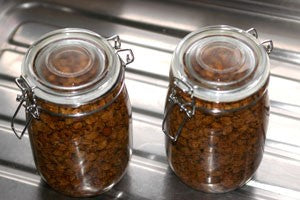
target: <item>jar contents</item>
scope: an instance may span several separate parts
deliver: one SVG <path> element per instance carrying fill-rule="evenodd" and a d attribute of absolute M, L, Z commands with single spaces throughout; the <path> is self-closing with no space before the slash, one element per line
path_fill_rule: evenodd
<path fill-rule="evenodd" d="M 166 150 L 169 163 L 173 171 L 184 183 L 197 190 L 212 193 L 221 193 L 231 191 L 242 186 L 252 178 L 262 159 L 268 123 L 269 111 L 268 86 L 269 78 L 269 59 L 267 54 L 271 51 L 261 45 L 257 39 L 257 32 L 253 35 L 246 31 L 234 27 L 219 25 L 220 26 L 205 27 L 186 36 L 179 44 L 174 53 L 171 66 L 169 87 L 165 109 L 165 113 L 162 128 L 166 136 Z M 270 41 L 269 47 L 272 48 L 272 42 Z"/>
<path fill-rule="evenodd" d="M 54 31 L 47 34 L 30 47 L 23 62 L 22 69 L 22 75 L 15 80 L 22 92 L 21 102 L 16 112 L 18 112 L 22 104 L 26 109 L 26 116 L 27 124 L 22 133 L 28 128 L 29 136 L 36 167 L 43 180 L 51 187 L 57 191 L 72 197 L 88 197 L 98 195 L 112 188 L 124 175 L 132 153 L 132 130 L 131 107 L 127 90 L 124 82 L 125 72 L 125 66 L 133 61 L 134 57 L 131 49 L 120 49 L 121 42 L 119 36 L 114 36 L 107 39 L 89 30 L 68 28 Z M 127 52 L 126 62 L 119 56 L 118 51 Z M 23 134 L 19 135 L 15 133 L 20 140 Z"/>
<path fill-rule="evenodd" d="M 173 170 L 183 182 L 195 189 L 207 192 L 217 193 L 230 191 L 244 185 L 252 176 L 258 167 L 262 158 L 263 153 L 269 114 L 268 96 L 264 86 L 259 92 L 244 100 L 238 102 L 218 104 L 202 101 L 197 98 L 195 115 L 185 123 L 180 135 L 175 143 L 171 141 L 167 142 L 167 153 L 170 164 Z M 177 105 L 171 112 L 166 122 L 171 135 L 174 136 L 184 117 L 184 114 Z M 226 113 L 216 114 L 209 112 L 213 108 L 224 109 Z M 189 97 L 180 90 L 177 91 L 183 99 Z"/>
<path fill-rule="evenodd" d="M 51 103 L 37 98 L 37 103 L 41 109 L 39 120 L 33 120 L 29 128 L 29 133 L 35 158 L 37 168 L 42 176 L 51 187 L 58 191 L 71 196 L 89 196 L 101 193 L 108 189 L 118 181 L 124 173 L 130 156 L 131 149 L 130 134 L 131 120 L 130 105 L 126 89 L 121 81 L 112 91 L 90 103 L 77 107 L 73 107 Z M 39 75 L 55 86 L 71 87 L 88 83 L 95 74 L 96 69 L 99 69 L 99 61 L 94 57 L 89 56 L 85 49 L 69 45 L 66 47 L 59 47 L 53 51 L 46 59 L 41 56 L 36 59 L 37 65 L 43 66 L 38 69 L 43 69 Z M 99 79 L 99 77 L 94 77 L 94 79 Z"/>
<path fill-rule="evenodd" d="M 101 81 L 106 74 L 108 69 L 107 66 L 107 55 L 102 52 L 101 47 L 92 46 L 87 42 L 76 39 L 71 39 L 68 43 L 64 43 L 61 41 L 56 41 L 50 44 L 41 50 L 34 61 L 35 63 L 34 72 L 41 83 L 54 89 L 62 91 L 69 91 L 87 88 L 91 86 L 95 83 Z"/>
<path fill-rule="evenodd" d="M 39 120 L 33 120 L 29 128 L 29 134 L 37 168 L 43 178 L 54 189 L 67 195 L 76 197 L 91 196 L 102 193 L 118 182 L 125 172 L 131 153 L 131 116 L 128 96 L 125 86 L 115 101 L 104 109 L 89 115 L 80 117 L 67 117 L 55 116 L 46 112 L 41 112 Z M 112 100 L 113 94 L 93 103 L 76 108 L 72 108 L 56 105 L 42 101 L 40 103 L 41 107 L 53 112 L 64 114 L 74 114 L 101 107 Z M 117 87 L 115 92 L 119 91 L 121 87 Z"/>
<path fill-rule="evenodd" d="M 244 55 L 248 52 L 243 51 L 235 46 L 227 42 L 214 42 L 200 49 L 194 49 L 198 52 L 190 52 L 190 61 L 189 65 L 191 66 L 195 73 L 190 76 L 190 78 L 196 77 L 201 78 L 207 81 L 224 82 L 229 83 L 233 81 L 239 80 L 246 76 L 249 73 L 251 73 L 251 69 L 250 67 L 252 64 L 248 56 Z"/>

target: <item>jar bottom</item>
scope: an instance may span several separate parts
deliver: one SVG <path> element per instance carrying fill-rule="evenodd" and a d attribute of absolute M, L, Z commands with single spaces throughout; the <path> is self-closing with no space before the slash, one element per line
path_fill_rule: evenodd
<path fill-rule="evenodd" d="M 190 185 L 182 180 L 181 178 L 177 176 L 180 180 L 182 182 L 186 185 L 187 185 L 191 188 L 195 190 L 200 191 L 206 193 L 213 193 L 218 194 L 227 193 L 238 189 L 242 187 L 248 183 L 253 177 L 252 175 L 247 181 L 246 181 L 237 186 L 232 188 L 228 188 L 224 187 L 225 186 L 220 183 L 214 184 L 203 184 L 199 185 L 199 188 L 195 188 L 195 187 Z"/>
<path fill-rule="evenodd" d="M 108 191 L 113 187 L 124 177 L 127 172 L 132 155 L 132 148 L 129 148 L 129 152 L 127 165 L 126 166 L 123 172 L 120 176 L 119 178 L 114 181 L 109 185 L 107 187 L 103 188 L 102 189 L 95 192 L 91 192 L 87 191 L 85 193 L 83 192 L 80 194 L 79 194 L 74 191 L 74 193 L 72 193 L 56 189 L 56 188 L 51 186 L 45 179 L 42 174 L 40 174 L 41 178 L 45 184 L 49 186 L 52 189 L 57 192 L 66 196 L 79 198 L 82 197 L 82 198 L 87 197 L 94 197 L 102 194 Z"/>
<path fill-rule="evenodd" d="M 74 192 L 74 193 L 67 192 L 59 190 L 54 187 L 53 187 L 47 183 L 47 182 L 41 174 L 41 178 L 45 184 L 49 186 L 52 189 L 57 192 L 66 196 L 79 198 L 80 197 L 94 197 L 102 194 L 108 191 L 120 181 L 126 173 L 129 165 L 129 161 L 124 171 L 121 176 L 109 185 L 106 187 L 100 190 L 95 192 L 91 192 L 87 191 L 86 193 L 82 192 L 82 193 L 77 195 L 75 191 Z M 128 157 L 131 158 L 131 155 Z"/>
<path fill-rule="evenodd" d="M 225 186 L 221 183 L 207 183 L 198 184 L 197 188 L 196 186 L 186 181 L 180 176 L 177 174 L 173 167 L 171 163 L 169 161 L 169 165 L 173 172 L 180 181 L 191 188 L 195 190 L 200 191 L 206 193 L 213 193 L 218 194 L 227 193 L 233 191 L 242 187 L 248 183 L 253 177 L 255 173 L 253 173 L 250 177 L 246 178 L 238 184 L 237 184 L 233 187 L 229 188 Z"/>

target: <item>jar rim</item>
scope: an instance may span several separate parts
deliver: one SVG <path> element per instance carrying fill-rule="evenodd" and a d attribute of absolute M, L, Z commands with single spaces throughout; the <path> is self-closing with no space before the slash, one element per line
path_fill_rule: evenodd
<path fill-rule="evenodd" d="M 124 90 L 125 87 L 124 76 L 125 69 L 120 69 L 123 71 L 118 78 L 118 83 L 115 84 L 111 90 L 117 91 L 115 93 L 115 94 L 111 93 L 109 94 L 113 94 L 110 100 L 104 102 L 106 103 L 104 104 L 99 104 L 97 103 L 104 100 L 107 96 L 109 92 L 97 98 L 90 102 L 76 106 L 72 105 L 63 105 L 65 109 L 69 109 L 70 112 L 65 113 L 57 112 L 45 107 L 45 106 L 41 105 L 37 105 L 38 110 L 49 114 L 53 116 L 60 117 L 79 117 L 88 116 L 103 110 L 110 106 L 110 105 L 114 103 Z M 46 104 L 48 108 L 51 103 L 52 105 L 51 101 L 50 104 L 46 100 Z M 97 108 L 93 107 L 94 106 L 90 107 L 91 103 L 93 105 L 98 105 Z M 88 107 L 82 108 L 86 105 L 88 105 Z M 82 110 L 79 112 L 77 111 Z"/>
<path fill-rule="evenodd" d="M 269 58 L 266 51 L 257 38 L 246 31 L 241 29 L 225 25 L 217 25 L 204 27 L 185 36 L 177 46 L 173 55 L 171 67 L 171 74 L 185 84 L 179 84 L 178 86 L 185 91 L 187 85 L 189 85 L 193 92 L 193 96 L 206 101 L 215 102 L 232 102 L 240 100 L 252 95 L 262 87 L 268 79 L 270 71 Z M 215 55 L 216 51 L 214 53 L 207 62 L 214 62 L 208 64 L 211 69 L 206 70 L 202 61 L 198 59 L 199 55 L 195 56 L 190 56 L 192 52 L 203 52 L 207 46 L 212 47 L 212 44 L 224 48 L 231 48 L 236 51 L 227 55 L 231 60 L 229 67 L 222 71 L 218 69 L 219 60 L 212 60 L 219 56 L 223 56 L 224 50 L 218 49 L 220 55 Z M 241 61 L 242 64 L 239 68 L 235 69 L 232 66 L 239 61 L 232 59 L 232 55 L 241 55 L 246 59 L 247 65 L 244 64 L 245 60 Z M 229 78 L 229 80 L 235 76 L 239 79 L 230 82 L 230 81 L 225 80 L 223 73 Z M 202 71 L 197 68 L 194 71 L 195 62 L 201 63 Z M 212 73 L 210 79 L 205 80 L 206 73 Z M 229 70 L 236 70 L 235 73 Z M 234 45 L 233 49 L 230 45 Z M 218 66 L 214 70 L 214 66 Z M 227 46 L 223 44 L 230 44 Z M 197 74 L 198 71 L 200 75 Z"/>
<path fill-rule="evenodd" d="M 51 103 L 74 106 L 80 106 L 92 101 L 104 95 L 112 89 L 118 80 L 123 70 L 122 69 L 121 62 L 115 48 L 114 49 L 107 39 L 94 32 L 85 29 L 77 28 L 65 28 L 50 32 L 44 35 L 31 45 L 22 63 L 22 75 L 26 80 L 31 88 L 35 96 Z M 57 51 L 57 48 L 66 48 L 68 53 L 72 47 L 79 48 L 86 45 L 83 50 L 73 49 L 75 53 L 74 59 L 83 54 L 86 54 L 84 59 L 89 59 L 91 52 L 93 55 L 92 59 L 99 59 L 94 65 L 93 77 L 93 78 L 87 77 L 85 83 L 77 85 L 71 84 L 66 87 L 63 85 L 56 85 L 52 83 L 43 76 L 42 72 L 37 72 L 37 69 L 45 70 L 51 68 L 49 66 L 45 67 L 45 61 L 49 56 L 49 49 L 51 49 L 50 54 L 61 56 L 62 57 L 66 55 L 61 55 L 62 50 L 55 54 L 53 52 Z M 64 78 L 69 77 L 76 79 L 76 76 L 80 77 L 86 71 L 91 69 L 90 65 L 85 68 L 81 66 L 78 66 L 74 74 L 61 73 L 60 75 Z M 38 57 L 44 52 L 46 52 L 43 58 Z M 52 67 L 53 73 L 56 73 L 56 69 Z M 90 64 L 91 60 L 88 60 L 87 64 Z M 71 62 L 70 67 L 74 66 Z M 68 79 L 61 79 L 63 81 Z"/>

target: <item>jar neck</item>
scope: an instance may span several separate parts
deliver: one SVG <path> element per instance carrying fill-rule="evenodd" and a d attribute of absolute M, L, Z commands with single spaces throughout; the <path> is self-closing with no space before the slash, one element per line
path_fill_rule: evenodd
<path fill-rule="evenodd" d="M 230 102 L 217 102 L 207 101 L 200 99 L 196 97 L 192 97 L 188 94 L 177 87 L 176 86 L 175 88 L 173 83 L 171 83 L 170 88 L 176 90 L 177 97 L 182 99 L 183 102 L 194 102 L 196 112 L 197 110 L 199 111 L 207 113 L 216 115 L 235 112 L 238 111 L 243 110 L 255 105 L 259 101 L 266 95 L 267 95 L 267 91 L 269 80 L 269 78 L 264 85 L 256 92 L 250 96 L 247 97 L 241 100 Z"/>
<path fill-rule="evenodd" d="M 98 112 L 108 107 L 114 102 L 115 102 L 122 92 L 125 86 L 124 77 L 125 73 L 125 69 L 126 68 L 122 67 L 118 79 L 113 87 L 108 91 L 104 94 L 90 101 L 83 104 L 77 105 L 70 105 L 58 104 L 47 101 L 47 100 L 36 97 L 37 104 L 37 108 L 41 111 L 39 112 L 44 112 L 54 116 L 63 117 L 79 117 L 93 114 L 94 113 Z"/>

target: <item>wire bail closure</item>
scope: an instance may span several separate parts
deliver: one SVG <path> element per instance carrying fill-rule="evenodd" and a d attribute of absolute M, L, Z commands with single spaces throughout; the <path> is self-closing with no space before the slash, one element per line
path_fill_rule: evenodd
<path fill-rule="evenodd" d="M 262 43 L 260 43 L 264 48 L 266 50 L 267 54 L 270 54 L 273 50 L 274 46 L 273 45 L 273 41 L 271 40 L 267 40 L 263 41 Z M 258 38 L 258 33 L 256 29 L 255 28 L 251 28 L 246 31 L 246 32 L 250 34 L 256 38 L 257 40 Z"/>
<path fill-rule="evenodd" d="M 261 46 L 262 44 L 268 54 L 270 54 L 273 50 L 274 46 L 273 45 L 273 41 L 271 40 L 265 40 L 267 41 L 263 41 L 261 44 Z"/>
<path fill-rule="evenodd" d="M 202 33 L 201 31 L 192 33 L 184 39 L 176 49 L 175 54 L 175 60 L 173 57 L 171 68 L 174 78 L 174 83 L 171 82 L 170 90 L 167 97 L 167 103 L 165 109 L 163 121 L 162 126 L 162 130 L 168 139 L 173 142 L 177 141 L 184 127 L 186 122 L 194 116 L 196 108 L 196 104 L 193 95 L 196 94 L 196 99 L 199 95 L 199 91 L 197 90 L 198 84 L 194 87 L 188 83 L 189 78 L 185 70 L 189 70 L 182 63 L 186 62 L 187 58 L 191 57 L 185 57 L 189 52 L 187 51 L 193 51 L 191 49 L 196 42 L 197 34 Z M 251 28 L 245 31 L 230 27 L 229 28 L 239 32 L 235 35 L 240 35 L 247 36 L 247 40 L 250 39 L 254 43 L 251 45 L 259 46 L 259 54 L 263 54 L 263 56 L 267 56 L 266 53 L 269 54 L 273 51 L 273 44 L 272 40 L 267 40 L 259 43 L 259 36 L 257 31 L 255 28 Z M 176 127 L 170 127 L 169 120 L 170 122 L 170 115 L 173 111 L 175 105 L 179 105 L 180 112 L 186 112 L 181 123 Z M 210 101 L 214 102 L 218 102 L 218 98 L 210 98 L 213 97 L 218 97 L 217 95 L 213 96 L 215 93 L 211 91 L 210 95 L 204 95 L 203 94 L 204 98 L 199 97 L 202 100 Z M 185 99 L 177 94 L 179 88 L 186 94 L 190 95 L 190 99 Z M 231 101 L 230 94 L 223 98 L 226 102 Z M 217 114 L 217 110 L 211 110 L 212 114 Z M 211 27 L 221 29 L 222 29 L 222 26 Z M 201 34 L 201 39 L 206 37 Z M 197 109 L 202 110 L 202 107 L 198 107 Z M 203 32 L 207 31 L 207 29 L 203 29 Z M 198 87 L 206 87 L 201 85 Z M 225 26 L 225 29 L 229 27 Z M 195 88 L 196 92 L 193 90 Z M 212 35 L 206 34 L 210 36 Z M 186 59 L 185 61 L 182 59 Z"/>
<path fill-rule="evenodd" d="M 33 118 L 38 119 L 40 114 L 41 109 L 37 105 L 36 98 L 32 88 L 27 81 L 25 77 L 21 75 L 20 77 L 15 79 L 15 82 L 20 89 L 22 93 L 22 94 L 17 96 L 16 101 L 20 103 L 19 104 L 11 120 L 11 128 L 18 139 L 22 138 L 26 130 L 30 124 L 33 119 Z M 114 48 L 115 52 L 120 60 L 122 66 L 125 68 L 127 64 L 133 63 L 134 59 L 134 55 L 131 49 L 121 49 L 121 40 L 119 36 L 118 35 L 114 35 L 106 39 L 111 45 Z M 25 125 L 20 135 L 18 132 L 15 127 L 15 122 L 20 110 L 22 106 L 26 109 L 25 110 L 27 118 Z"/>
<path fill-rule="evenodd" d="M 251 28 L 246 31 L 246 32 L 250 34 L 256 38 L 257 40 L 258 38 L 258 33 L 256 29 L 255 28 Z"/>
<path fill-rule="evenodd" d="M 181 133 L 184 126 L 188 119 L 192 118 L 194 116 L 196 107 L 195 105 L 195 101 L 193 95 L 193 87 L 191 86 L 186 82 L 177 78 L 174 78 L 174 85 L 171 90 L 171 92 L 168 97 L 167 101 L 170 103 L 168 108 L 166 108 L 164 116 L 162 125 L 162 129 L 164 133 L 172 142 L 176 142 Z M 175 136 L 170 135 L 167 127 L 166 126 L 166 121 L 169 115 L 173 109 L 175 105 L 178 105 L 181 112 L 185 112 L 185 115 L 183 120 L 177 130 Z M 192 100 L 190 101 L 186 101 L 183 99 L 177 96 L 176 89 L 176 88 L 180 89 L 185 93 L 189 94 Z"/>
<path fill-rule="evenodd" d="M 20 102 L 12 118 L 11 123 L 11 127 L 14 133 L 18 139 L 22 138 L 27 128 L 31 122 L 33 118 L 38 119 L 39 117 L 39 110 L 37 106 L 35 96 L 31 88 L 26 80 L 23 76 L 19 76 L 21 77 L 15 79 L 15 82 L 19 88 L 20 88 L 22 93 L 21 95 L 17 95 L 16 102 Z M 15 128 L 15 121 L 18 114 L 21 108 L 22 105 L 25 109 L 27 115 L 29 116 L 23 129 L 20 135 L 19 136 Z"/>
<path fill-rule="evenodd" d="M 113 44 L 113 48 L 115 49 L 117 54 L 121 61 L 123 66 L 125 66 L 133 62 L 134 60 L 134 55 L 132 50 L 130 49 L 121 49 L 121 40 L 119 36 L 118 35 L 114 35 L 108 38 L 107 37 L 107 41 L 111 41 L 115 44 Z M 128 52 L 124 54 L 126 55 L 121 55 L 125 52 Z M 125 59 L 122 57 L 125 56 Z"/>
<path fill-rule="evenodd" d="M 109 41 L 110 43 L 110 41 L 114 42 L 113 46 L 116 50 L 121 48 L 121 40 L 119 36 L 120 35 L 114 35 L 112 36 L 108 38 L 107 37 L 107 41 Z"/>

